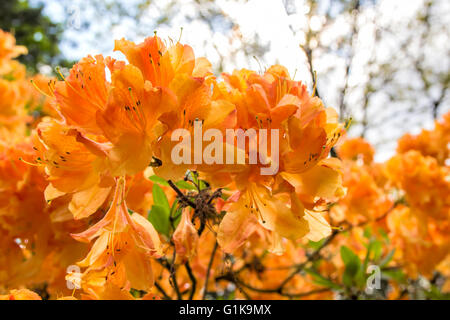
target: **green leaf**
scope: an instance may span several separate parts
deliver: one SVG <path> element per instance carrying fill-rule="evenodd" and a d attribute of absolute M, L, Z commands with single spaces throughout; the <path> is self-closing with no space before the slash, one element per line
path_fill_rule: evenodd
<path fill-rule="evenodd" d="M 170 210 L 170 219 L 172 219 L 173 227 L 175 230 L 178 225 L 181 219 L 182 209 L 178 208 L 178 200 L 175 200 L 172 205 L 171 209 Z"/>
<path fill-rule="evenodd" d="M 150 179 L 151 181 L 159 184 L 163 186 L 169 186 L 168 182 L 164 179 L 158 176 L 154 175 L 153 175 L 149 177 L 149 181 Z"/>
<path fill-rule="evenodd" d="M 369 241 L 369 243 L 367 247 L 367 252 L 364 260 L 362 269 L 365 270 L 366 270 L 368 263 L 370 259 L 370 255 L 372 251 L 373 247 L 374 241 Z"/>
<path fill-rule="evenodd" d="M 167 212 L 168 215 L 170 211 L 170 206 L 167 198 L 163 190 L 158 184 L 154 184 L 153 187 L 152 191 L 154 204 L 160 206 L 166 210 Z"/>
<path fill-rule="evenodd" d="M 345 246 L 341 246 L 340 250 L 341 258 L 345 265 L 346 265 L 356 260 L 359 261 L 359 258 L 352 250 Z"/>
<path fill-rule="evenodd" d="M 207 184 L 204 180 L 200 180 L 199 178 L 199 186 L 200 190 L 202 190 L 206 188 L 207 188 Z"/>
<path fill-rule="evenodd" d="M 382 243 L 379 241 L 373 241 L 373 261 L 378 261 L 380 259 L 382 252 Z"/>
<path fill-rule="evenodd" d="M 326 238 L 324 238 L 316 242 L 310 240 L 308 244 L 309 246 L 310 247 L 314 250 L 316 250 L 320 248 L 323 244 L 325 242 Z"/>
<path fill-rule="evenodd" d="M 345 285 L 349 287 L 353 285 L 358 275 L 361 271 L 361 262 L 358 256 L 347 247 L 346 246 L 342 246 L 340 251 L 341 255 L 341 259 L 342 259 L 345 265 L 345 270 L 343 276 L 343 281 Z"/>
<path fill-rule="evenodd" d="M 384 257 L 383 258 L 379 263 L 381 268 L 385 266 L 391 261 L 393 257 L 395 252 L 395 248 L 392 250 Z"/>
<path fill-rule="evenodd" d="M 181 209 L 177 209 L 173 215 L 174 219 L 173 224 L 174 222 L 174 226 L 176 229 L 181 219 L 182 214 L 182 210 Z"/>
<path fill-rule="evenodd" d="M 383 271 L 382 269 L 382 275 L 388 278 L 396 281 L 400 283 L 404 283 L 406 282 L 406 278 L 402 270 L 398 269 L 392 269 L 388 270 L 384 269 Z"/>
<path fill-rule="evenodd" d="M 194 190 L 196 189 L 195 186 L 188 182 L 183 180 L 181 180 L 175 183 L 175 185 L 180 189 Z"/>
<path fill-rule="evenodd" d="M 450 293 L 444 293 L 439 290 L 439 288 L 432 284 L 429 291 L 425 291 L 425 295 L 430 299 L 435 300 L 450 300 Z"/>
<path fill-rule="evenodd" d="M 304 271 L 312 276 L 314 283 L 318 285 L 334 289 L 338 290 L 342 288 L 337 284 L 333 282 L 329 279 L 323 276 L 316 271 L 310 268 L 305 268 Z"/>
<path fill-rule="evenodd" d="M 370 238 L 372 234 L 371 229 L 368 225 L 364 230 L 363 236 L 368 239 Z"/>
<path fill-rule="evenodd" d="M 388 235 L 384 229 L 383 228 L 379 228 L 378 231 L 382 236 L 384 241 L 387 243 L 390 243 L 390 240 Z"/>
<path fill-rule="evenodd" d="M 169 211 L 164 208 L 161 206 L 157 205 L 153 205 L 148 215 L 148 219 L 152 224 L 155 229 L 159 232 L 169 237 L 170 230 Z"/>

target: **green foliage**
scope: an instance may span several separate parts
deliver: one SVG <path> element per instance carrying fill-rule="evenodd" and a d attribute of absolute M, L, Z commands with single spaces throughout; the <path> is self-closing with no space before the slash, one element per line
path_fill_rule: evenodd
<path fill-rule="evenodd" d="M 194 186 L 190 183 L 186 181 L 182 180 L 179 181 L 174 184 L 180 189 L 193 190 L 195 190 L 195 186 Z"/>
<path fill-rule="evenodd" d="M 159 205 L 153 205 L 148 215 L 148 219 L 152 224 L 157 231 L 166 236 L 169 237 L 170 229 L 169 216 L 169 212 L 163 207 Z"/>
<path fill-rule="evenodd" d="M 153 187 L 152 192 L 153 196 L 154 204 L 158 205 L 162 207 L 169 212 L 170 210 L 170 208 L 168 200 L 163 190 L 158 184 L 154 184 Z"/>
<path fill-rule="evenodd" d="M 155 183 L 157 183 L 164 186 L 169 186 L 168 182 L 164 179 L 156 175 L 153 175 L 149 177 L 149 181 L 150 180 Z"/>
<path fill-rule="evenodd" d="M 43 3 L 36 7 L 32 7 L 27 0 L 10 0 L 6 1 L 0 1 L 0 10 L 1 14 L 0 25 L 0 29 L 13 33 L 16 38 L 17 44 L 26 46 L 29 54 L 19 57 L 19 61 L 25 64 L 30 72 L 37 72 L 39 64 L 48 65 L 56 65 L 69 66 L 68 62 L 62 58 L 58 45 L 61 39 L 63 32 L 62 26 L 51 21 L 48 17 L 43 14 Z"/>
<path fill-rule="evenodd" d="M 308 243 L 308 246 L 314 250 L 316 250 L 320 248 L 323 244 L 325 242 L 326 238 L 324 238 L 316 242 L 310 240 Z"/>
<path fill-rule="evenodd" d="M 348 287 L 350 287 L 356 283 L 360 282 L 362 273 L 362 265 L 360 260 L 358 256 L 346 246 L 342 246 L 340 250 L 341 258 L 345 265 L 345 269 L 342 280 L 344 284 Z"/>
<path fill-rule="evenodd" d="M 186 181 L 182 180 L 179 181 L 174 184 L 180 189 L 187 190 L 193 190 L 196 188 L 192 184 Z M 169 186 L 168 182 L 164 179 L 156 175 L 153 175 L 149 177 L 149 181 L 150 180 L 156 183 L 157 183 L 162 186 L 166 186 L 169 187 Z"/>
<path fill-rule="evenodd" d="M 164 179 L 153 174 L 149 179 L 154 182 L 152 191 L 154 203 L 148 215 L 148 219 L 156 229 L 158 231 L 169 238 L 171 233 L 178 225 L 181 218 L 182 210 L 178 206 L 178 200 L 176 200 L 170 205 L 164 191 L 160 186 L 169 186 L 168 182 Z M 184 189 L 191 190 L 196 188 L 190 183 L 182 180 L 175 183 L 176 186 L 180 189 Z"/>
<path fill-rule="evenodd" d="M 443 293 L 437 286 L 433 285 L 431 285 L 430 289 L 427 291 L 425 291 L 425 295 L 428 299 L 437 300 L 450 300 L 450 293 Z"/>
<path fill-rule="evenodd" d="M 150 221 L 157 231 L 168 237 L 169 237 L 170 233 L 170 215 L 171 209 L 167 198 L 163 190 L 159 185 L 155 183 L 152 191 L 154 204 L 151 209 L 148 216 L 148 220 Z"/>
<path fill-rule="evenodd" d="M 315 270 L 311 268 L 305 268 L 304 270 L 307 274 L 311 275 L 315 284 L 329 288 L 337 290 L 341 289 L 341 286 L 333 282 L 332 280 L 325 277 Z"/>

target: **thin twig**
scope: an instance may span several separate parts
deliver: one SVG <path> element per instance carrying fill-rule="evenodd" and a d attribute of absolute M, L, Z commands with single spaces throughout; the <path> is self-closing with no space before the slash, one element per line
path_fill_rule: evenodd
<path fill-rule="evenodd" d="M 195 203 L 194 203 L 182 193 L 180 189 L 170 180 L 168 180 L 168 183 L 177 194 L 180 198 L 180 199 L 186 203 L 191 207 L 195 209 L 196 209 L 196 207 Z"/>
<path fill-rule="evenodd" d="M 155 281 L 155 287 L 156 287 L 158 291 L 160 291 L 166 300 L 172 300 L 170 296 L 168 295 L 167 294 L 164 289 L 160 286 L 158 282 Z"/>
<path fill-rule="evenodd" d="M 191 281 L 192 283 L 192 287 L 191 292 L 189 296 L 189 300 L 192 300 L 195 293 L 196 288 L 196 284 L 197 282 L 195 277 L 190 266 L 189 262 L 186 262 L 184 265 Z"/>
<path fill-rule="evenodd" d="M 177 297 L 177 299 L 182 300 L 182 295 L 180 291 L 177 283 L 176 276 L 174 268 L 174 263 L 176 255 L 175 251 L 174 249 L 173 262 L 170 266 L 166 259 L 157 259 L 156 261 L 169 271 L 170 275 L 170 277 L 169 281 L 171 285 L 174 289 L 176 293 Z"/>
<path fill-rule="evenodd" d="M 207 292 L 208 284 L 210 273 L 215 255 L 218 245 L 217 240 L 216 240 L 212 251 L 210 259 L 208 265 L 207 270 L 204 287 L 203 298 L 201 299 L 205 300 Z"/>

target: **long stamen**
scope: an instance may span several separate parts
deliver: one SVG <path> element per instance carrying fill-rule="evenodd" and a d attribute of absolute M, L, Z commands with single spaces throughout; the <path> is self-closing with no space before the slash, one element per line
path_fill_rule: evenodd
<path fill-rule="evenodd" d="M 183 117 L 182 126 L 180 127 L 184 128 L 185 124 L 186 116 L 186 109 L 183 109 Z"/>
<path fill-rule="evenodd" d="M 43 90 L 38 87 L 37 85 L 33 80 L 32 78 L 30 81 L 32 85 L 33 85 L 36 90 L 37 90 L 43 95 L 49 98 L 53 98 L 53 96 L 51 96 L 43 91 Z"/>
<path fill-rule="evenodd" d="M 49 80 L 48 84 L 47 85 L 52 96 L 53 97 L 54 97 L 55 85 L 56 82 L 53 80 Z"/>
<path fill-rule="evenodd" d="M 45 165 L 37 161 L 36 163 L 33 163 L 25 160 L 21 157 L 19 157 L 19 161 L 21 161 L 29 165 L 39 167 L 43 166 Z"/>
<path fill-rule="evenodd" d="M 141 122 L 144 128 L 146 125 L 146 120 L 143 111 L 141 107 L 141 101 L 135 98 L 131 87 L 128 88 L 131 98 L 134 104 L 133 109 L 137 115 L 140 122 Z"/>
<path fill-rule="evenodd" d="M 159 80 L 160 81 L 158 73 L 156 68 L 155 63 L 151 54 L 149 54 L 150 60 L 154 73 L 155 80 Z"/>
<path fill-rule="evenodd" d="M 183 32 L 183 27 L 180 28 L 180 33 L 178 41 L 178 44 L 180 42 Z"/>
<path fill-rule="evenodd" d="M 262 68 L 261 64 L 259 60 L 256 56 L 253 56 L 253 57 L 257 62 L 259 66 L 260 71 L 259 69 L 260 74 L 264 73 L 262 72 Z"/>
<path fill-rule="evenodd" d="M 127 117 L 131 123 L 136 129 L 136 130 L 140 131 L 140 129 L 138 125 L 139 119 L 137 121 L 135 118 L 135 114 L 132 112 L 130 107 L 128 106 L 124 106 L 124 107 L 126 114 Z"/>
<path fill-rule="evenodd" d="M 344 128 L 347 130 L 350 126 L 352 122 L 353 118 L 352 120 L 352 117 L 351 117 L 347 120 L 346 121 Z"/>
<path fill-rule="evenodd" d="M 282 95 L 282 87 L 281 87 L 282 85 L 280 77 L 278 77 L 277 82 L 278 82 L 277 85 L 277 99 L 276 101 L 277 105 L 280 99 L 281 101 Z"/>
<path fill-rule="evenodd" d="M 252 203 L 251 206 L 252 210 L 253 209 L 253 205 L 254 205 L 256 214 L 260 219 L 263 222 L 261 223 L 265 223 L 266 222 L 263 217 L 261 212 L 257 206 L 256 203 Z"/>
<path fill-rule="evenodd" d="M 70 82 L 68 81 L 67 80 L 62 73 L 59 67 L 57 67 L 56 70 L 66 84 L 79 96 L 84 99 L 86 98 L 76 89 L 72 86 Z M 100 110 L 103 109 L 103 106 L 99 105 L 97 102 L 93 101 L 90 101 L 97 106 Z M 79 70 L 80 73 L 83 77 L 83 74 L 81 70 Z M 84 86 L 82 83 L 82 88 L 84 88 Z"/>

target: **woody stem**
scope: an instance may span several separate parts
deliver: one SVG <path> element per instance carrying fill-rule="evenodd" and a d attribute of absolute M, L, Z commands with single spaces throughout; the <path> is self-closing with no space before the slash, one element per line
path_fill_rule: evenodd
<path fill-rule="evenodd" d="M 191 207 L 195 209 L 196 209 L 196 205 L 182 193 L 180 189 L 170 180 L 168 180 L 168 183 L 175 192 L 176 192 L 180 199 Z"/>
<path fill-rule="evenodd" d="M 189 300 L 192 300 L 196 290 L 196 284 L 197 282 L 195 277 L 190 266 L 189 262 L 186 262 L 185 265 L 186 270 L 192 283 L 192 287 L 191 292 L 189 296 Z"/>
<path fill-rule="evenodd" d="M 218 245 L 218 243 L 216 239 L 211 255 L 210 260 L 208 264 L 206 276 L 205 281 L 204 289 L 203 294 L 203 298 L 201 299 L 205 300 L 207 292 L 208 284 L 210 273 L 215 255 Z"/>

